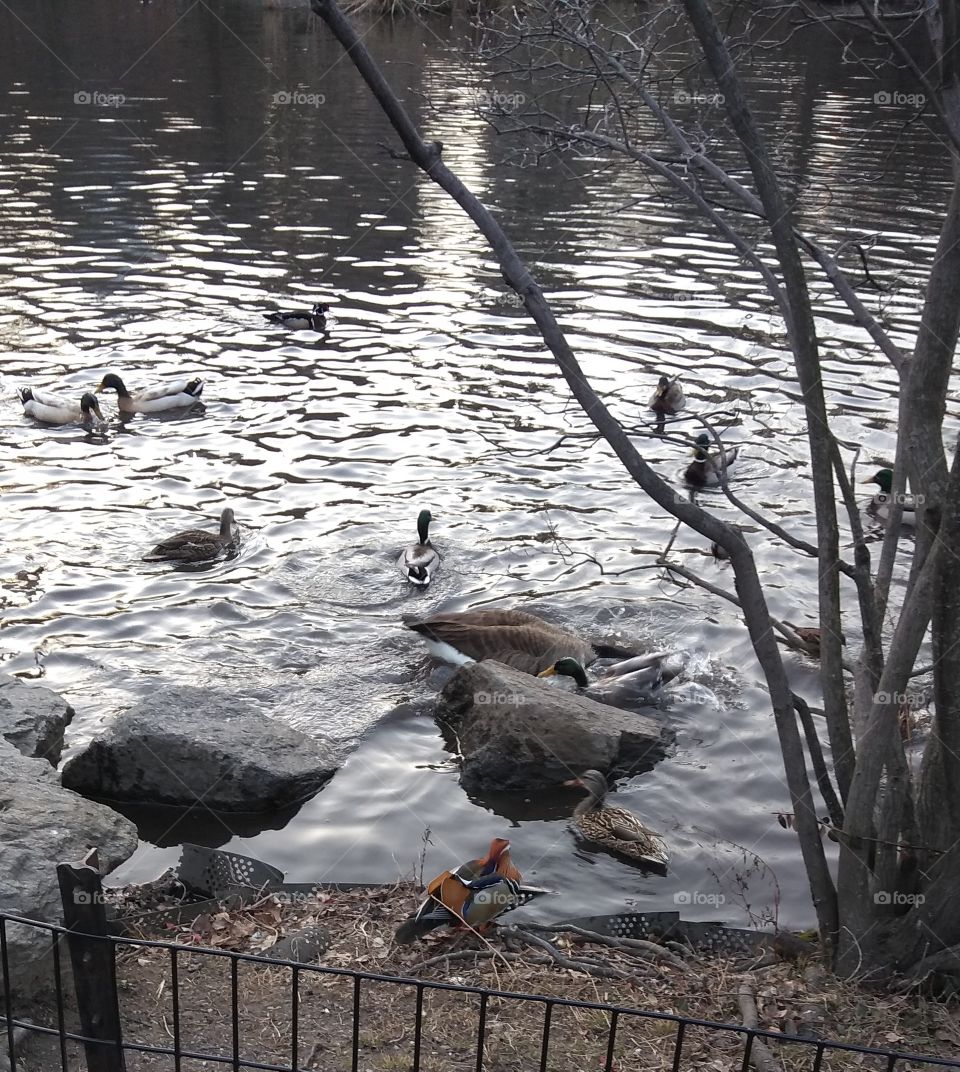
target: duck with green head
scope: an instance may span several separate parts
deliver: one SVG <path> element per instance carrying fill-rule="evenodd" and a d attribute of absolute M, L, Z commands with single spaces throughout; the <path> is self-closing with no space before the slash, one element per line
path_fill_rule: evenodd
<path fill-rule="evenodd" d="M 574 687 L 579 693 L 598 702 L 629 709 L 639 704 L 651 702 L 656 699 L 663 685 L 679 675 L 683 671 L 684 659 L 680 652 L 660 651 L 630 658 L 604 667 L 597 680 L 591 683 L 580 661 L 571 657 L 563 657 L 537 675 L 566 688 Z"/>
<path fill-rule="evenodd" d="M 420 587 L 426 587 L 430 582 L 435 571 L 440 563 L 440 555 L 431 543 L 429 537 L 429 526 L 433 519 L 430 511 L 425 509 L 420 511 L 417 522 L 418 543 L 407 547 L 402 553 L 398 561 L 399 568 L 409 582 Z"/>
<path fill-rule="evenodd" d="M 885 522 L 889 519 L 893 510 L 894 502 L 893 484 L 894 474 L 893 470 L 889 468 L 882 468 L 867 482 L 877 484 L 880 489 L 873 497 L 871 504 L 871 510 L 878 517 Z M 917 505 L 914 495 L 902 494 L 897 497 L 902 507 L 901 523 L 908 525 L 916 525 Z"/>
<path fill-rule="evenodd" d="M 121 414 L 152 413 L 193 406 L 199 400 L 203 390 L 203 380 L 199 378 L 174 380 L 133 391 L 129 391 L 120 376 L 114 373 L 106 373 L 96 391 L 101 393 L 107 390 L 116 390 L 118 399 L 118 406 Z"/>
<path fill-rule="evenodd" d="M 686 483 L 699 487 L 721 484 L 724 472 L 734 464 L 739 454 L 739 447 L 733 447 L 711 455 L 710 450 L 713 440 L 708 432 L 698 434 L 694 447 L 694 461 L 689 464 L 685 472 Z"/>
<path fill-rule="evenodd" d="M 34 388 L 20 388 L 19 395 L 26 415 L 43 423 L 59 425 L 76 424 L 88 431 L 100 430 L 106 425 L 96 397 L 88 391 L 83 394 L 78 404 L 75 399 Z"/>

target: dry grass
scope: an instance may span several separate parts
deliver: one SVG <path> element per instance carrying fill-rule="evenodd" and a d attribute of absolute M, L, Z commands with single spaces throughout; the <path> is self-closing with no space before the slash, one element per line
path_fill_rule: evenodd
<path fill-rule="evenodd" d="M 595 946 L 564 935 L 554 938 L 561 955 L 622 974 L 623 978 L 599 978 L 557 965 L 506 928 L 486 939 L 442 931 L 413 947 L 394 946 L 392 931 L 416 901 L 416 890 L 405 888 L 324 895 L 293 908 L 265 900 L 258 908 L 197 920 L 191 929 L 153 937 L 260 954 L 282 932 L 321 922 L 335 938 L 322 966 L 428 979 L 679 1014 L 707 1020 L 739 1023 L 737 992 L 745 977 L 755 984 L 762 1027 L 792 1032 L 821 1012 L 828 1038 L 943 1057 L 960 1053 L 960 1034 L 952 1007 L 918 998 L 866 993 L 828 978 L 812 964 L 782 963 L 754 972 L 727 960 L 690 957 L 676 964 L 647 958 L 636 951 Z M 354 1029 L 354 981 L 351 977 L 300 969 L 296 1005 L 297 1066 L 303 1071 L 350 1072 Z M 291 1067 L 294 1030 L 292 970 L 240 961 L 236 972 L 240 1058 Z M 231 959 L 189 951 L 178 954 L 180 1044 L 187 1050 L 232 1058 Z M 414 1067 L 417 987 L 368 980 L 361 985 L 356 1027 L 360 1072 L 404 1072 Z M 169 951 L 132 946 L 121 953 L 118 964 L 124 1037 L 128 1042 L 173 1046 L 174 1004 Z M 477 1068 L 479 997 L 472 993 L 423 989 L 420 1072 L 472 1072 Z M 527 1072 L 541 1067 L 546 1003 L 492 996 L 487 1001 L 483 1068 L 488 1072 Z M 606 1010 L 552 1007 L 547 1067 L 553 1072 L 580 1072 L 605 1069 L 611 1017 Z M 640 1072 L 673 1068 L 678 1026 L 670 1021 L 622 1015 L 617 1025 L 613 1066 L 616 1072 Z M 736 1032 L 687 1027 L 679 1068 L 730 1072 L 741 1067 L 744 1041 Z M 788 1072 L 812 1067 L 814 1050 L 796 1042 L 772 1043 L 776 1067 Z M 20 1072 L 46 1072 L 61 1067 L 56 1046 L 32 1042 Z M 837 1054 L 824 1060 L 823 1069 L 885 1068 L 884 1059 Z M 128 1053 L 129 1072 L 175 1068 L 172 1057 Z M 38 1023 L 56 1024 L 55 1007 L 49 1002 L 27 1010 Z M 223 1067 L 208 1060 L 184 1059 L 182 1072 Z M 78 1054 L 71 1069 L 86 1068 Z M 70 1001 L 68 1027 L 76 1024 Z"/>

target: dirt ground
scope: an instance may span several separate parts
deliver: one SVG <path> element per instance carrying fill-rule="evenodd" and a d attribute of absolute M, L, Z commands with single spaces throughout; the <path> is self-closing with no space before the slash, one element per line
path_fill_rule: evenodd
<path fill-rule="evenodd" d="M 412 886 L 323 894 L 291 907 L 268 895 L 252 908 L 203 916 L 190 924 L 143 937 L 265 956 L 277 938 L 303 927 L 322 926 L 331 938 L 319 967 L 399 976 L 621 1006 L 735 1024 L 743 1023 L 739 995 L 744 987 L 755 996 L 760 1026 L 775 1031 L 817 1033 L 832 1039 L 960 1061 L 960 1006 L 919 997 L 869 992 L 839 983 L 818 969 L 815 954 L 758 968 L 726 958 L 705 958 L 676 948 L 609 947 L 569 934 L 515 931 L 510 918 L 486 937 L 441 929 L 413 946 L 399 947 L 392 940 L 395 925 L 415 907 L 419 893 Z M 416 1039 L 418 988 L 410 984 L 353 980 L 350 976 L 302 968 L 274 967 L 186 950 L 177 954 L 177 1019 L 170 950 L 141 946 L 122 949 L 117 966 L 124 1040 L 132 1044 L 172 1048 L 178 1031 L 182 1050 L 199 1056 L 182 1058 L 179 1067 L 170 1055 L 127 1052 L 126 1066 L 129 1071 L 246 1068 L 253 1062 L 284 1069 L 350 1072 L 355 1039 L 358 1072 L 475 1072 L 479 1067 L 489 1072 L 583 1072 L 607 1069 L 612 1014 L 602 1010 L 551 1006 L 548 1042 L 544 1055 L 546 1004 L 496 995 L 486 1001 L 480 1066 L 480 998 L 477 994 L 422 988 L 420 1045 Z M 674 1021 L 621 1014 L 617 1018 L 610 1072 L 645 1072 L 670 1068 L 733 1072 L 743 1067 L 743 1035 L 693 1026 L 684 1028 L 679 1062 L 674 1065 L 679 1029 Z M 57 1040 L 33 1038 L 24 1045 L 18 1067 L 23 1072 L 86 1071 L 81 1048 L 68 1043 L 64 1065 Z M 816 1050 L 799 1042 L 769 1042 L 767 1070 L 813 1069 Z M 887 1069 L 884 1058 L 838 1052 L 825 1056 L 822 1069 Z M 38 1024 L 56 1028 L 58 1007 L 51 998 L 13 1009 Z M 72 995 L 65 1008 L 66 1027 L 78 1030 Z M 232 1025 L 234 969 L 238 1028 L 235 1059 Z M 897 1064 L 897 1070 L 933 1066 Z"/>

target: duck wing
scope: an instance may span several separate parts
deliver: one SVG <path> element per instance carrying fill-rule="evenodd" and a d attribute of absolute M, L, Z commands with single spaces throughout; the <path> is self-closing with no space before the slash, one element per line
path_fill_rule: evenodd
<path fill-rule="evenodd" d="M 218 534 L 202 530 L 187 530 L 159 542 L 148 554 L 143 556 L 143 561 L 156 561 L 173 558 L 188 560 L 213 557 L 222 549 L 223 544 Z"/>

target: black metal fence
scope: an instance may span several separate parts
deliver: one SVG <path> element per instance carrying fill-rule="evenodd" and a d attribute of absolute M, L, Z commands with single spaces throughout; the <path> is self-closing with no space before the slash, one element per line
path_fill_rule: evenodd
<path fill-rule="evenodd" d="M 743 1069 L 762 1067 L 793 1070 L 960 1068 L 960 1060 L 912 1056 L 888 1050 L 799 1037 L 622 1006 L 380 974 L 376 972 L 296 963 L 231 951 L 105 935 L 82 935 L 60 927 L 0 914 L 0 959 L 4 991 L 5 1043 L 0 1040 L 0 1067 L 5 1053 L 12 1068 L 35 1072 L 121 1072 L 125 1069 L 167 1069 L 184 1072 L 202 1068 L 255 1069 L 271 1072 L 368 1072 L 534 1072 L 628 1072 L 635 1069 Z M 11 957 L 28 933 L 47 944 L 51 998 L 45 1003 L 20 1003 L 11 984 Z M 269 978 L 271 995 L 278 992 L 278 972 L 284 1000 L 259 1003 L 263 978 Z M 143 977 L 133 1004 L 124 975 Z M 63 961 L 68 949 L 73 971 Z"/>

